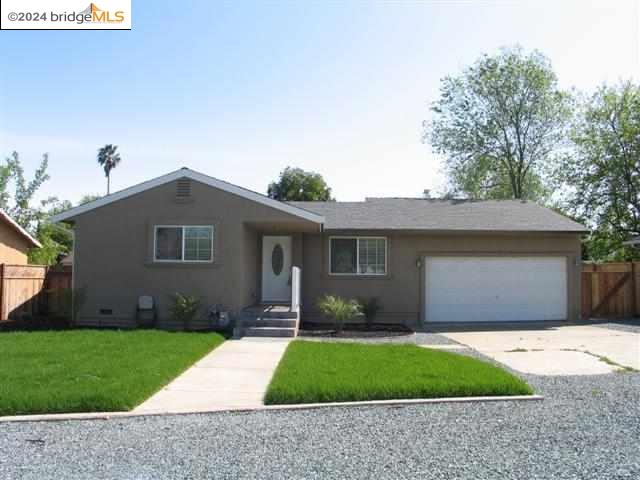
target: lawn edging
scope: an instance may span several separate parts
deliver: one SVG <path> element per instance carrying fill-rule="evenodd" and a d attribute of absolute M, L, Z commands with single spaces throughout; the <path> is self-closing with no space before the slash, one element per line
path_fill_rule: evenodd
<path fill-rule="evenodd" d="M 256 412 L 261 411 L 312 410 L 327 408 L 348 407 L 384 406 L 392 407 L 428 404 L 479 403 L 542 401 L 546 397 L 536 394 L 531 395 L 519 395 L 472 397 L 433 398 L 417 399 L 403 399 L 342 402 L 314 403 L 267 405 L 255 407 L 238 407 L 185 411 L 143 412 L 124 411 L 120 412 L 102 412 L 24 415 L 12 416 L 0 416 L 0 422 L 50 422 L 63 421 L 112 420 L 127 418 L 202 414 Z"/>

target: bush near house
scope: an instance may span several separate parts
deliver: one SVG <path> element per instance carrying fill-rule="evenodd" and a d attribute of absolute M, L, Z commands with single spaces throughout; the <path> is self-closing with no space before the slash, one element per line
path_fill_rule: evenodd
<path fill-rule="evenodd" d="M 360 306 L 360 310 L 364 317 L 366 325 L 368 329 L 372 329 L 375 319 L 377 315 L 382 308 L 379 301 L 379 297 L 373 297 L 367 298 L 361 297 L 357 299 Z"/>
<path fill-rule="evenodd" d="M 170 296 L 173 303 L 170 307 L 170 314 L 172 319 L 182 325 L 185 330 L 190 329 L 192 322 L 196 317 L 201 307 L 201 301 L 198 297 L 190 295 L 185 295 L 180 293 L 176 293 Z"/>
<path fill-rule="evenodd" d="M 356 316 L 361 313 L 360 308 L 360 304 L 355 300 L 348 300 L 336 295 L 325 295 L 318 300 L 317 307 L 322 313 L 333 320 L 335 325 L 336 331 L 339 333 L 343 330 L 344 324 Z"/>

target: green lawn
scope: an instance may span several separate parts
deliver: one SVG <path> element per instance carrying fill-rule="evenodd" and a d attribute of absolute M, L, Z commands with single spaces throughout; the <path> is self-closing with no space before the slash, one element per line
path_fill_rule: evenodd
<path fill-rule="evenodd" d="M 532 394 L 532 390 L 525 382 L 496 366 L 467 356 L 410 345 L 378 345 L 351 343 L 294 341 L 289 346 L 272 379 L 265 397 L 265 404 L 313 403 L 393 399 Z"/>
<path fill-rule="evenodd" d="M 166 332 L 155 330 L 120 331 L 116 330 L 70 330 L 64 331 L 16 332 L 0 333 L 0 415 L 35 413 L 108 411 L 129 410 L 142 402 L 207 353 L 222 343 L 225 338 L 215 333 Z"/>

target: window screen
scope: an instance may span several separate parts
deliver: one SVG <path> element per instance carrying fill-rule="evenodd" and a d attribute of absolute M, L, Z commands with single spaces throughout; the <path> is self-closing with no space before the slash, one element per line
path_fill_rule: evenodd
<path fill-rule="evenodd" d="M 160 261 L 210 262 L 213 258 L 213 250 L 214 230 L 213 226 L 157 226 L 155 229 L 155 260 Z"/>
<path fill-rule="evenodd" d="M 372 275 L 382 275 L 386 274 L 386 238 L 354 237 L 332 238 L 330 241 L 331 258 L 330 273 L 335 274 Z"/>
<path fill-rule="evenodd" d="M 156 232 L 156 247 L 155 258 L 158 260 L 182 260 L 182 227 L 157 227 Z"/>

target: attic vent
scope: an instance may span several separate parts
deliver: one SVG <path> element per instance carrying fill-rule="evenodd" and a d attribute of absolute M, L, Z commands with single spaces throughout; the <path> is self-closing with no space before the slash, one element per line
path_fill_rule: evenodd
<path fill-rule="evenodd" d="M 187 199 L 191 197 L 191 180 L 188 178 L 182 178 L 177 180 L 176 197 L 179 199 Z"/>

